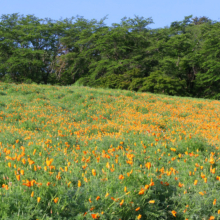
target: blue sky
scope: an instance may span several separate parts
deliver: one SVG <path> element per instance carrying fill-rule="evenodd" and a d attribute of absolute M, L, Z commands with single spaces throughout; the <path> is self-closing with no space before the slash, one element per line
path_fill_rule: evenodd
<path fill-rule="evenodd" d="M 36 0 L 1 0 L 0 15 L 5 14 L 19 13 L 24 15 L 33 14 L 40 18 L 51 18 L 55 20 L 62 18 L 69 18 L 78 15 L 82 16 L 86 19 L 95 19 L 99 20 L 108 14 L 108 19 L 104 22 L 109 26 L 113 23 L 120 23 L 120 21 L 124 16 L 134 18 L 134 15 L 142 16 L 146 18 L 152 17 L 154 23 L 149 26 L 151 28 L 159 28 L 170 25 L 174 21 L 180 21 L 184 19 L 184 16 L 192 15 L 195 17 L 206 16 L 213 20 L 220 21 L 220 0 Z"/>

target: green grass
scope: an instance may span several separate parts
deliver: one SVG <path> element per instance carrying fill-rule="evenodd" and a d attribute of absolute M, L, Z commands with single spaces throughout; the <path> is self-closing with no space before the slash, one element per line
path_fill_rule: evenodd
<path fill-rule="evenodd" d="M 79 220 L 86 219 L 132 220 L 137 219 L 171 219 L 211 219 L 211 215 L 220 220 L 220 201 L 218 197 L 220 188 L 219 151 L 220 123 L 220 102 L 211 100 L 174 97 L 147 93 L 137 93 L 120 90 L 96 89 L 86 87 L 70 86 L 65 87 L 45 85 L 20 85 L 0 83 L 0 219 L 75 219 Z"/>

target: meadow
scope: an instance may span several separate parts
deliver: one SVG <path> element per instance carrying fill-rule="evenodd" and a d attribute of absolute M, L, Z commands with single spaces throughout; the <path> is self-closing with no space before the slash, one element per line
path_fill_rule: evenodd
<path fill-rule="evenodd" d="M 185 98 L 147 93 L 139 93 L 122 90 L 96 89 L 87 87 L 16 84 L 0 83 L 0 219 L 35 219 L 75 219 L 79 220 L 86 219 L 132 220 L 137 219 L 178 219 L 182 220 L 191 219 L 220 219 L 220 172 L 219 168 L 220 160 L 219 150 L 220 126 L 220 102 L 212 100 Z"/>

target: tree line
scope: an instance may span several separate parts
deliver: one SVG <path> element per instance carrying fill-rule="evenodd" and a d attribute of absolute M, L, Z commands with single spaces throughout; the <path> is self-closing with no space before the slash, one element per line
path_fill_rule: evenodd
<path fill-rule="evenodd" d="M 36 83 L 64 85 L 74 84 L 95 87 L 112 88 L 171 95 L 220 99 L 220 22 L 213 21 L 206 17 L 199 17 L 187 16 L 181 21 L 172 22 L 169 27 L 152 29 L 148 26 L 153 23 L 153 19 L 136 16 L 132 18 L 123 17 L 119 23 L 113 23 L 110 27 L 105 24 L 106 17 L 98 21 L 94 19 L 88 20 L 78 16 L 54 21 L 48 18 L 40 19 L 33 15 L 21 15 L 15 13 L 0 16 L 0 80 L 5 82 L 28 83 Z"/>

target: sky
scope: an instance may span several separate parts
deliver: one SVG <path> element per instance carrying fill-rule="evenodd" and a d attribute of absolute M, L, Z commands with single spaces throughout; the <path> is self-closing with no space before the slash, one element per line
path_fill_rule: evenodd
<path fill-rule="evenodd" d="M 25 15 L 34 15 L 39 18 L 50 18 L 54 20 L 75 17 L 78 15 L 83 17 L 88 20 L 95 19 L 98 21 L 108 15 L 107 19 L 105 20 L 105 24 L 110 27 L 112 23 L 120 23 L 121 19 L 126 16 L 127 17 L 134 18 L 135 15 L 146 18 L 152 18 L 154 23 L 149 25 L 149 28 L 162 28 L 166 26 L 170 26 L 171 22 L 183 20 L 185 16 L 193 15 L 195 17 L 205 16 L 213 20 L 220 21 L 220 0 L 0 0 L 0 16 L 3 14 L 8 14 L 17 13 Z"/>

